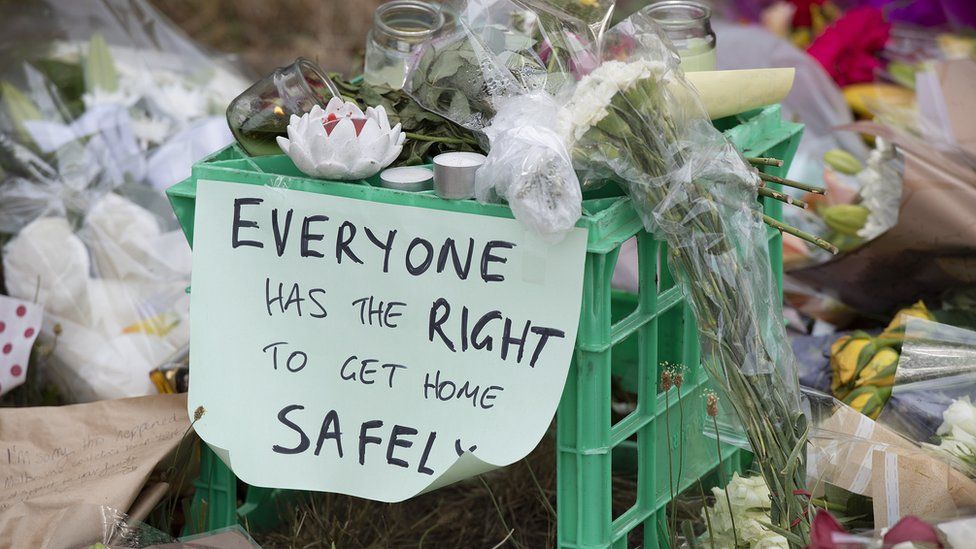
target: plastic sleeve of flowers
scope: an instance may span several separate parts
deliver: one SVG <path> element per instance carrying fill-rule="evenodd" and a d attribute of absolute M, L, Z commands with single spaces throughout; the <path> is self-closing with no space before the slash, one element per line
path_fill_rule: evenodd
<path fill-rule="evenodd" d="M 11 8 L 0 27 L 7 39 L 4 49 L 6 62 L 0 66 L 0 233 L 11 235 L 43 215 L 72 215 L 85 211 L 107 192 L 124 185 L 151 186 L 158 190 L 159 212 L 168 210 L 161 190 L 189 176 L 193 161 L 224 146 L 232 138 L 223 115 L 229 101 L 247 86 L 237 69 L 204 52 L 145 1 L 94 0 L 89 2 L 23 3 Z M 167 213 L 167 221 L 175 228 L 175 219 Z"/>
<path fill-rule="evenodd" d="M 609 170 L 626 189 L 647 229 L 667 242 L 667 260 L 698 320 L 703 364 L 731 408 L 756 455 L 756 461 L 773 494 L 772 524 L 805 537 L 804 502 L 793 493 L 805 487 L 804 446 L 806 431 L 804 415 L 800 412 L 796 363 L 781 321 L 781 308 L 770 266 L 766 234 L 755 192 L 759 182 L 750 167 L 726 139 L 712 126 L 694 92 L 678 68 L 678 58 L 654 22 L 641 11 L 609 30 L 603 49 L 611 57 L 581 79 L 567 105 L 572 119 L 573 154 L 577 168 L 601 176 Z"/>
<path fill-rule="evenodd" d="M 188 294 L 191 251 L 161 190 L 189 176 L 193 162 L 231 141 L 224 114 L 227 105 L 247 84 L 238 72 L 203 52 L 144 1 L 96 0 L 89 2 L 23 3 L 12 8 L 0 26 L 7 38 L 7 63 L 0 66 L 0 235 L 5 289 L 11 296 L 40 303 L 46 312 L 32 359 L 68 400 L 85 401 L 146 395 L 157 392 L 147 374 L 188 343 Z"/>
<path fill-rule="evenodd" d="M 489 155 L 476 180 L 475 197 L 482 202 L 507 201 L 518 221 L 554 243 L 576 224 L 582 212 L 582 190 L 563 136 L 558 129 L 561 99 L 568 95 L 574 84 L 574 74 L 591 69 L 598 63 L 599 37 L 612 11 L 612 2 L 594 2 L 587 6 L 573 2 L 550 2 L 495 0 L 473 0 L 453 3 L 452 9 L 458 16 L 452 29 L 427 44 L 414 61 L 404 87 L 413 98 L 426 108 L 469 129 L 483 132 L 489 143 Z"/>
<path fill-rule="evenodd" d="M 877 418 L 879 423 L 921 444 L 929 450 L 953 460 L 958 469 L 976 479 L 976 332 L 969 330 L 920 318 L 911 318 L 907 321 L 901 353 L 894 375 L 890 398 Z"/>
<path fill-rule="evenodd" d="M 677 68 L 678 57 L 652 19 L 641 11 L 605 32 L 612 3 L 595 3 L 602 8 L 592 11 L 568 0 L 535 1 L 474 0 L 456 8 L 457 22 L 453 31 L 433 41 L 417 56 L 407 80 L 407 91 L 423 106 L 469 128 L 485 132 L 492 146 L 485 172 L 501 167 L 502 154 L 510 168 L 503 174 L 521 179 L 506 186 L 488 173 L 480 179 L 479 198 L 488 199 L 494 194 L 508 199 L 516 213 L 570 211 L 551 207 L 559 187 L 553 184 L 561 170 L 554 168 L 562 156 L 551 137 L 553 131 L 562 138 L 584 190 L 612 179 L 625 188 L 647 229 L 668 243 L 668 262 L 693 308 L 699 323 L 703 362 L 725 397 L 753 450 L 773 498 L 772 523 L 805 539 L 804 501 L 793 494 L 805 486 L 805 417 L 800 413 L 796 364 L 781 322 L 781 309 L 769 262 L 766 233 L 756 195 L 759 181 L 751 168 L 711 124 L 694 91 Z M 534 48 L 540 45 L 553 49 L 546 61 Z M 516 204 L 522 197 L 536 201 L 532 208 Z M 541 192 L 520 192 L 539 182 Z"/>

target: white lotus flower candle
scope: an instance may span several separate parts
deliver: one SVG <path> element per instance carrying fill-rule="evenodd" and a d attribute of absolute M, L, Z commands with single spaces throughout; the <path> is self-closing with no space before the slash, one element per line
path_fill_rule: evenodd
<path fill-rule="evenodd" d="M 323 179 L 346 180 L 367 178 L 375 174 L 393 162 L 401 152 L 405 136 L 399 123 L 391 128 L 386 111 L 382 106 L 366 108 L 365 114 L 354 102 L 346 102 L 339 98 L 332 98 L 324 110 L 317 105 L 300 117 L 292 114 L 287 130 L 288 137 L 277 136 L 278 145 L 293 161 L 298 169 L 309 176 Z"/>

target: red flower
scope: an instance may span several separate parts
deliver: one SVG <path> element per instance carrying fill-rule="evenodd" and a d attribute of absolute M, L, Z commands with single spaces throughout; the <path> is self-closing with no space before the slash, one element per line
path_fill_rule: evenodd
<path fill-rule="evenodd" d="M 796 8 L 793 16 L 792 23 L 793 28 L 809 27 L 812 25 L 811 6 L 816 5 L 820 6 L 826 3 L 826 0 L 789 0 Z"/>
<path fill-rule="evenodd" d="M 806 549 L 850 549 L 864 546 L 858 541 L 848 541 L 851 537 L 839 522 L 828 512 L 822 509 L 817 512 L 811 525 L 810 542 Z M 901 519 L 890 528 L 882 538 L 883 548 L 889 548 L 904 542 L 921 543 L 941 549 L 943 546 L 934 527 L 915 517 L 909 516 Z"/>
<path fill-rule="evenodd" d="M 838 548 L 838 544 L 835 539 L 835 535 L 842 535 L 847 533 L 838 521 L 827 511 L 822 509 L 817 512 L 811 525 L 810 542 L 807 549 L 834 549 Z"/>
<path fill-rule="evenodd" d="M 891 25 L 885 21 L 880 10 L 875 8 L 864 7 L 852 9 L 825 30 L 808 48 L 808 53 L 819 61 L 839 86 L 856 83 L 873 81 L 875 69 L 881 68 L 881 63 L 875 54 L 884 47 L 889 37 Z"/>

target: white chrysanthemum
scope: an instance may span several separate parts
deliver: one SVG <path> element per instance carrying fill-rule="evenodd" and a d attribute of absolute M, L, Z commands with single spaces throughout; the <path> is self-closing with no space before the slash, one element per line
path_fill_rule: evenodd
<path fill-rule="evenodd" d="M 632 62 L 614 61 L 605 62 L 580 80 L 567 104 L 561 113 L 558 125 L 559 133 L 569 142 L 574 142 L 582 137 L 590 127 L 600 122 L 608 113 L 608 108 L 613 98 L 617 93 L 628 90 L 637 82 L 661 74 L 666 67 L 663 63 L 641 59 Z"/>

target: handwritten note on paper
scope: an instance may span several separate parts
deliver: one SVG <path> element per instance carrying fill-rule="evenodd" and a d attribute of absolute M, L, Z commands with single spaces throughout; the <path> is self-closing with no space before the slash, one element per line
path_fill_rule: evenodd
<path fill-rule="evenodd" d="M 176 448 L 189 426 L 185 412 L 186 395 L 158 395 L 154 396 L 59 407 L 15 408 L 0 408 L 0 540 L 9 540 L 16 547 L 65 547 L 88 543 L 100 536 L 104 525 L 91 512 L 104 506 L 126 511 L 140 491 L 151 472 L 164 457 Z"/>
<path fill-rule="evenodd" d="M 580 308 L 586 231 L 575 228 L 561 244 L 549 245 L 527 232 L 514 220 L 384 204 L 277 188 L 200 180 L 197 188 L 191 309 L 191 369 L 189 411 L 202 405 L 207 412 L 194 428 L 222 456 L 241 479 L 253 485 L 338 492 L 383 501 L 400 501 L 429 489 L 516 461 L 529 453 L 545 433 L 558 405 L 574 348 Z"/>

